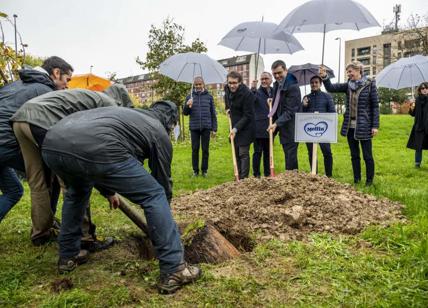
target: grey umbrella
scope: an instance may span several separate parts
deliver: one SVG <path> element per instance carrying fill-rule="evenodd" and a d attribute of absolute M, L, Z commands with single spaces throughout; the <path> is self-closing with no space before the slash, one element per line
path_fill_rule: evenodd
<path fill-rule="evenodd" d="M 307 32 L 323 32 L 322 60 L 322 64 L 324 64 L 325 33 L 333 30 L 346 29 L 351 29 L 358 30 L 369 27 L 380 26 L 376 20 L 368 10 L 356 1 L 348 0 L 311 0 L 297 7 L 284 18 L 278 27 L 277 31 L 284 31 L 292 33 Z"/>
<path fill-rule="evenodd" d="M 319 76 L 319 69 L 320 65 L 308 63 L 301 65 L 294 65 L 289 67 L 288 71 L 294 75 L 297 78 L 299 86 L 305 86 L 309 83 L 311 78 L 315 76 Z M 325 66 L 328 76 L 331 78 L 335 77 L 332 69 L 328 67 Z"/>
<path fill-rule="evenodd" d="M 226 79 L 227 71 L 222 65 L 215 60 L 204 54 L 189 52 L 187 53 L 180 53 L 170 57 L 160 64 L 159 72 L 163 75 L 170 77 L 174 80 L 193 84 L 193 81 L 196 76 L 201 76 L 206 84 L 224 83 Z"/>
<path fill-rule="evenodd" d="M 389 65 L 382 70 L 376 77 L 376 83 L 378 87 L 382 87 L 386 88 L 395 89 L 412 88 L 412 98 L 413 96 L 413 88 L 425 81 L 428 81 L 428 57 L 417 55 L 412 57 L 406 58 L 402 58 L 396 62 Z"/>
<path fill-rule="evenodd" d="M 259 54 L 292 54 L 303 49 L 303 48 L 297 39 L 291 34 L 280 31 L 274 36 L 274 31 L 277 29 L 278 25 L 270 22 L 255 21 L 253 22 L 244 22 L 236 26 L 223 37 L 219 44 L 220 45 L 228 47 L 236 51 L 242 51 L 255 52 L 257 53 L 256 66 L 256 76 L 257 72 Z"/>
<path fill-rule="evenodd" d="M 402 58 L 396 62 L 389 65 L 382 70 L 376 77 L 376 82 L 377 86 L 395 89 L 409 88 L 409 87 L 413 88 L 423 82 L 428 81 L 428 56 L 417 55 L 415 56 L 406 58 Z"/>

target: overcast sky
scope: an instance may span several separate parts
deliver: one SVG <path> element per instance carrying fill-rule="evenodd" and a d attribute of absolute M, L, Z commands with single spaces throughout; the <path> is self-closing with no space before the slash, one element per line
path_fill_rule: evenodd
<path fill-rule="evenodd" d="M 185 27 L 185 37 L 187 44 L 198 37 L 206 44 L 209 56 L 219 59 L 247 53 L 237 52 L 217 44 L 226 33 L 239 23 L 249 21 L 261 20 L 263 15 L 265 21 L 280 23 L 289 12 L 307 1 L 299 0 L 275 0 L 263 1 L 241 0 L 186 1 L 168 0 L 54 0 L 0 0 L 0 11 L 5 12 L 12 19 L 12 14 L 18 14 L 17 27 L 22 37 L 24 44 L 28 44 L 27 53 L 44 57 L 55 55 L 62 57 L 74 67 L 76 74 L 89 72 L 90 66 L 93 65 L 93 73 L 104 76 L 111 72 L 116 72 L 119 78 L 144 73 L 134 60 L 138 56 L 144 59 L 148 48 L 147 44 L 149 31 L 152 24 L 160 26 L 163 20 L 169 16 L 177 23 Z M 305 49 L 292 55 L 271 55 L 263 56 L 267 70 L 273 61 L 279 58 L 285 60 L 287 65 L 300 64 L 308 62 L 321 63 L 321 53 L 322 33 L 317 34 L 297 34 L 296 37 Z M 333 39 L 340 36 L 342 41 L 380 34 L 382 28 L 371 28 L 360 31 L 335 31 L 327 33 L 326 38 L 325 64 L 337 71 L 338 63 L 338 41 Z M 371 12 L 381 25 L 389 24 L 393 19 L 393 6 L 401 1 L 381 0 L 357 0 Z M 400 25 L 406 25 L 408 16 L 413 13 L 424 15 L 428 14 L 425 0 L 401 0 L 402 8 Z M 14 42 L 13 26 L 1 19 L 7 43 L 13 46 Z"/>

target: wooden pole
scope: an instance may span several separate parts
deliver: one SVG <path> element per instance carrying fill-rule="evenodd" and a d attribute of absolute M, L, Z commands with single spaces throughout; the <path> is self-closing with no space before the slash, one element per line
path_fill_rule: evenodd
<path fill-rule="evenodd" d="M 316 175 L 317 173 L 317 155 L 318 143 L 316 143 L 314 142 L 312 146 L 312 164 L 311 173 L 312 175 Z M 319 112 L 317 111 L 314 113 L 316 114 Z"/>
<path fill-rule="evenodd" d="M 144 218 L 121 196 L 119 196 L 120 203 L 119 205 L 119 209 L 129 218 L 149 237 L 149 234 L 147 225 Z"/>
<path fill-rule="evenodd" d="M 273 177 L 275 176 L 274 167 L 274 163 L 273 144 L 273 131 L 271 130 L 269 130 L 269 153 L 270 171 L 270 176 Z M 272 110 L 272 98 L 270 98 L 267 100 L 269 107 L 269 114 Z M 269 117 L 269 124 L 271 127 L 272 123 L 272 117 Z"/>
<path fill-rule="evenodd" d="M 235 180 L 238 182 L 239 182 L 239 174 L 236 157 L 235 148 L 234 137 L 232 137 L 230 138 L 232 151 L 232 156 L 234 171 Z M 231 115 L 229 114 L 228 116 L 230 132 L 232 132 L 232 126 Z"/>

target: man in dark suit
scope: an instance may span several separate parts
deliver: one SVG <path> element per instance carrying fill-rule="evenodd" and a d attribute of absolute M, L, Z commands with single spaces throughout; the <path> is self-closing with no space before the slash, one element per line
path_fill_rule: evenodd
<path fill-rule="evenodd" d="M 280 142 L 282 145 L 285 157 L 285 170 L 291 170 L 298 169 L 298 161 L 297 157 L 298 143 L 295 142 L 295 113 L 301 111 L 301 95 L 297 80 L 291 73 L 288 73 L 285 62 L 281 60 L 277 60 L 272 65 L 272 74 L 276 80 L 274 84 L 273 94 L 274 100 L 272 111 L 269 116 L 275 118 L 275 122 L 267 129 L 278 130 L 280 135 Z"/>

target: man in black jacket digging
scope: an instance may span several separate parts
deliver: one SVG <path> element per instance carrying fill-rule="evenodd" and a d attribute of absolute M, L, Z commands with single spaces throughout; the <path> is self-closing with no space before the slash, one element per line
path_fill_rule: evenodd
<path fill-rule="evenodd" d="M 25 172 L 24 162 L 20 150 L 9 121 L 13 114 L 27 101 L 35 97 L 51 91 L 65 89 L 74 69 L 69 64 L 59 57 L 54 56 L 45 60 L 41 67 L 37 67 L 33 69 L 27 69 L 19 71 L 20 80 L 14 82 L 5 86 L 0 89 L 0 189 L 3 195 L 0 198 L 0 221 L 5 217 L 8 212 L 20 199 L 23 194 L 23 188 L 16 175 L 13 169 Z"/>
<path fill-rule="evenodd" d="M 60 121 L 48 131 L 43 146 L 42 155 L 48 166 L 63 179 L 66 186 L 62 215 L 62 221 L 59 239 L 59 255 L 58 268 L 60 273 L 73 270 L 77 265 L 87 261 L 88 252 L 80 249 L 81 224 L 92 187 L 96 187 L 107 198 L 113 207 L 118 207 L 118 193 L 144 208 L 150 235 L 159 263 L 161 275 L 158 290 L 162 293 L 173 293 L 185 284 L 194 281 L 200 277 L 201 271 L 198 267 L 185 264 L 179 232 L 172 216 L 169 205 L 172 195 L 171 169 L 172 147 L 168 134 L 177 122 L 177 108 L 173 103 L 162 101 L 156 103 L 148 110 L 109 107 L 74 113 Z M 147 158 L 151 174 L 147 172 L 141 163 Z"/>
<path fill-rule="evenodd" d="M 236 158 L 238 166 L 239 178 L 242 179 L 248 177 L 250 168 L 250 160 L 249 149 L 255 138 L 255 109 L 256 97 L 245 84 L 242 83 L 242 75 L 235 71 L 231 71 L 227 76 L 227 85 L 225 88 L 225 100 L 226 110 L 230 115 L 232 123 L 232 130 L 229 137 L 234 138 Z"/>

